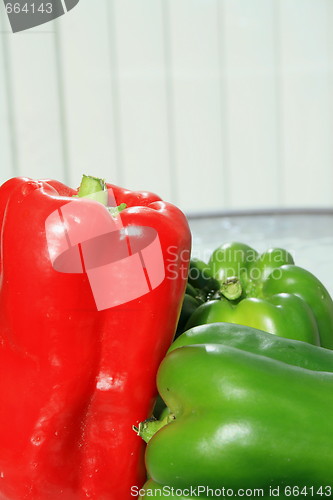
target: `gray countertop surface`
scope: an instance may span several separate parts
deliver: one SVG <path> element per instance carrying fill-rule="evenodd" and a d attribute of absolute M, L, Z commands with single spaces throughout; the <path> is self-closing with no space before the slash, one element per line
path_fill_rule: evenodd
<path fill-rule="evenodd" d="M 333 297 L 333 214 L 313 213 L 298 213 L 294 214 L 282 213 L 281 214 L 247 215 L 226 215 L 195 218 L 189 219 L 193 239 L 192 246 L 192 256 L 207 262 L 212 251 L 220 245 L 229 242 L 236 241 L 248 244 L 261 253 L 273 247 L 285 248 L 294 256 L 295 264 L 308 270 L 317 276 Z"/>

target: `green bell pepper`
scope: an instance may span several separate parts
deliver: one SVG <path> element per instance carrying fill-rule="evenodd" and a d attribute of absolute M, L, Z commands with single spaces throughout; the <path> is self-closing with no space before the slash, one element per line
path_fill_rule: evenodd
<path fill-rule="evenodd" d="M 196 325 L 217 322 L 227 322 L 241 324 L 263 330 L 276 335 L 303 341 L 331 349 L 333 349 L 333 302 L 328 292 L 320 281 L 308 271 L 295 265 L 292 256 L 284 250 L 276 248 L 259 255 L 255 250 L 242 243 L 232 243 L 221 246 L 214 251 L 207 266 L 214 277 L 219 281 L 221 286 L 225 285 L 226 279 L 238 279 L 242 289 L 242 295 L 236 300 L 211 300 L 201 305 L 193 312 L 185 326 L 184 331 Z"/>
<path fill-rule="evenodd" d="M 190 261 L 188 277 L 188 282 L 194 289 L 203 291 L 205 296 L 212 292 L 219 290 L 220 286 L 219 281 L 213 277 L 210 269 L 205 262 L 200 260 L 201 259 L 193 258 Z"/>
<path fill-rule="evenodd" d="M 176 338 L 185 331 L 187 322 L 197 308 L 204 303 L 213 299 L 220 299 L 224 297 L 231 299 L 239 298 L 242 292 L 239 280 L 234 278 L 229 278 L 222 284 L 212 276 L 212 272 L 206 263 L 194 257 L 190 262 L 188 277 L 188 281 L 183 301 L 180 315 L 175 336 Z"/>
<path fill-rule="evenodd" d="M 182 305 L 180 316 L 178 321 L 176 333 L 176 337 L 185 331 L 185 326 L 191 316 L 198 307 L 205 302 L 201 296 L 198 290 L 197 290 L 189 283 L 187 283 L 186 289 Z"/>
<path fill-rule="evenodd" d="M 236 492 L 240 489 L 263 489 L 263 497 L 269 497 L 271 488 L 280 488 L 280 498 L 291 496 L 288 488 L 306 488 L 310 497 L 319 498 L 315 493 L 322 488 L 323 496 L 331 496 L 333 483 L 332 473 L 333 461 L 332 445 L 333 423 L 328 416 L 333 414 L 333 352 L 301 342 L 278 337 L 245 326 L 228 324 L 215 324 L 197 327 L 178 338 L 161 364 L 157 376 L 158 389 L 171 413 L 162 420 L 160 428 L 154 423 L 153 437 L 149 440 L 146 451 L 146 465 L 150 479 L 146 486 L 147 494 L 142 498 L 149 498 L 148 488 L 162 489 L 163 485 L 184 491 L 192 487 L 204 486 L 213 489 L 228 488 Z M 151 423 L 143 422 L 139 434 L 146 437 Z M 208 497 L 203 491 L 202 498 Z"/>
<path fill-rule="evenodd" d="M 311 345 L 304 342 L 273 335 L 269 333 L 247 326 L 236 324 L 219 322 L 210 324 L 197 326 L 186 331 L 173 342 L 168 351 L 169 353 L 178 348 L 190 345 L 209 344 L 218 344 L 238 349 L 298 367 L 314 371 L 322 371 L 333 372 L 333 354 L 331 350 Z"/>

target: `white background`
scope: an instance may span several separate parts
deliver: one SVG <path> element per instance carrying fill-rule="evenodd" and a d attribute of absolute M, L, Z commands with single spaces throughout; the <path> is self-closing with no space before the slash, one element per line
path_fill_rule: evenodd
<path fill-rule="evenodd" d="M 152 190 L 189 212 L 278 207 L 333 207 L 333 0 L 80 0 L 78 6 L 54 22 L 17 34 L 12 34 L 2 1 L 0 7 L 1 20 L 0 49 L 0 182 L 17 175 L 39 178 L 54 177 L 77 187 L 82 173 L 101 176 L 132 189 Z"/>

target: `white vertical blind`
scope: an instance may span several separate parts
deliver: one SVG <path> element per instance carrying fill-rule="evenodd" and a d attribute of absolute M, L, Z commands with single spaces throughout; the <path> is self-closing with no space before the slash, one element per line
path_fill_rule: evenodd
<path fill-rule="evenodd" d="M 173 136 L 174 158 L 174 170 L 177 180 L 177 202 L 191 210 L 199 211 L 203 208 L 214 209 L 216 204 L 225 207 L 224 185 L 223 138 L 222 134 L 221 107 L 221 82 L 218 24 L 218 0 L 206 2 L 202 0 L 171 0 L 166 3 L 165 16 L 167 34 L 165 42 L 171 46 L 168 51 L 172 80 L 170 84 L 170 105 L 172 113 L 171 130 Z"/>
<path fill-rule="evenodd" d="M 10 112 L 12 121 L 8 126 L 4 125 L 6 132 L 12 135 L 11 139 L 14 143 L 13 170 L 19 175 L 25 175 L 38 178 L 47 177 L 63 176 L 64 172 L 60 117 L 59 116 L 59 100 L 55 46 L 54 41 L 54 29 L 52 24 L 47 24 L 26 33 L 11 34 L 8 21 L 4 17 L 2 24 L 3 63 L 0 84 L 6 94 L 7 106 L 7 119 Z"/>
<path fill-rule="evenodd" d="M 25 32 L 12 35 L 3 4 L 0 5 L 0 183 L 12 176 L 54 177 L 77 186 L 82 173 L 91 173 L 133 189 L 149 189 L 180 205 L 187 212 L 244 208 L 333 206 L 333 17 L 333 0 L 130 0 L 81 0 L 73 10 L 53 22 Z"/>
<path fill-rule="evenodd" d="M 115 58 L 113 67 L 118 103 L 117 121 L 119 146 L 121 150 L 120 160 L 121 180 L 127 187 L 156 191 L 169 200 L 172 196 L 172 178 L 170 167 L 167 90 L 163 22 L 163 0 L 146 0 L 142 2 L 133 2 L 133 0 L 114 0 L 110 5 L 111 26 L 110 30 L 112 49 Z"/>
<path fill-rule="evenodd" d="M 242 0 L 224 0 L 221 27 L 223 34 L 223 48 L 225 72 L 227 84 L 226 89 L 227 136 L 228 154 L 227 158 L 229 203 L 232 208 L 248 207 L 255 203 L 257 207 L 279 205 L 281 196 L 279 178 L 279 156 L 278 87 L 277 70 L 278 66 L 276 46 L 277 30 L 275 11 L 275 4 L 273 0 L 253 0 L 249 2 Z"/>
<path fill-rule="evenodd" d="M 333 150 L 332 145 L 333 129 L 332 98 L 333 94 L 332 79 L 332 68 L 333 58 L 330 36 L 332 29 L 332 17 L 331 0 L 314 1 L 310 0 L 281 0 L 279 4 L 281 69 L 282 77 L 282 101 L 281 105 L 283 140 L 282 146 L 283 162 L 281 170 L 284 187 L 284 203 L 289 206 L 305 205 L 315 199 L 318 205 L 332 205 L 333 168 Z"/>
<path fill-rule="evenodd" d="M 8 52 L 6 31 L 7 27 L 4 16 L 0 16 L 0 28 L 1 32 L 0 39 L 0 73 L 1 77 L 0 88 L 0 167 L 0 182 L 3 181 L 16 174 L 16 168 L 15 153 L 13 153 L 15 146 L 14 142 L 15 138 L 15 133 L 13 129 L 11 102 L 12 102 L 10 88 Z"/>
<path fill-rule="evenodd" d="M 56 45 L 58 53 L 63 115 L 63 141 L 65 145 L 68 179 L 72 186 L 79 184 L 82 173 L 99 176 L 118 181 L 117 160 L 114 129 L 114 104 L 112 98 L 112 83 L 108 12 L 107 4 L 111 0 L 98 0 L 98 9 L 92 0 L 81 0 L 77 7 L 61 18 L 54 22 L 56 33 Z"/>

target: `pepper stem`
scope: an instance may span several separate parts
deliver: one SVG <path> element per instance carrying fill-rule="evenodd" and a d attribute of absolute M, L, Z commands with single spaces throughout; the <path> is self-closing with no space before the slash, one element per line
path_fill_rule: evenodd
<path fill-rule="evenodd" d="M 114 217 L 117 217 L 119 213 L 123 210 L 127 208 L 127 205 L 125 203 L 121 203 L 119 206 L 115 207 L 108 207 L 108 210 L 110 214 Z"/>
<path fill-rule="evenodd" d="M 154 435 L 157 432 L 163 427 L 167 425 L 175 419 L 175 415 L 169 412 L 165 417 L 159 420 L 153 417 L 146 420 L 140 423 L 138 427 L 134 426 L 133 425 L 133 429 L 147 444 Z"/>
<path fill-rule="evenodd" d="M 78 194 L 73 196 L 80 197 L 84 197 L 92 199 L 101 203 L 106 206 L 108 210 L 112 217 L 117 217 L 119 213 L 127 207 L 126 203 L 122 203 L 118 206 L 114 207 L 108 207 L 108 192 L 105 180 L 96 177 L 84 175 L 83 176 L 78 192 Z"/>
<path fill-rule="evenodd" d="M 230 277 L 221 285 L 220 292 L 223 296 L 229 300 L 235 300 L 239 298 L 241 296 L 242 292 L 242 287 L 240 282 L 238 278 L 234 277 Z"/>
<path fill-rule="evenodd" d="M 105 181 L 106 180 L 91 176 L 83 175 L 81 183 L 78 192 L 77 197 L 86 197 L 92 199 L 101 203 L 105 206 L 109 205 L 108 204 L 108 193 Z"/>

